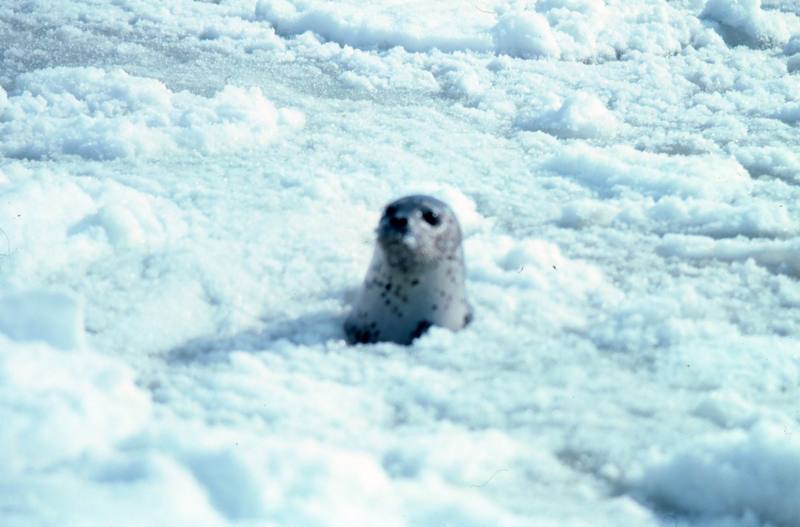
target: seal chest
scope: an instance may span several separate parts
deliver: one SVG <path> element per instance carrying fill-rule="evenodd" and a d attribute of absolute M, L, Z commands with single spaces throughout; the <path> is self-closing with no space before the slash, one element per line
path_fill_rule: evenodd
<path fill-rule="evenodd" d="M 433 325 L 459 330 L 469 323 L 472 317 L 472 310 L 465 293 L 465 271 L 460 228 L 453 211 L 442 201 L 426 195 L 412 195 L 397 200 L 386 206 L 377 229 L 377 239 L 371 264 L 352 310 L 344 324 L 347 341 L 352 344 L 385 341 L 409 344 Z"/>

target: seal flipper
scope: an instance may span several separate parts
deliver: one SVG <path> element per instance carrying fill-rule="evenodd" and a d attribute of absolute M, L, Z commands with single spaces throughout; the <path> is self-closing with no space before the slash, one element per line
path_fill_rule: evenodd
<path fill-rule="evenodd" d="M 344 327 L 346 340 L 349 345 L 358 344 L 368 344 L 378 342 L 381 333 L 375 328 L 375 324 L 367 325 L 360 325 L 348 320 L 345 322 Z"/>
<path fill-rule="evenodd" d="M 433 325 L 430 321 L 426 320 L 421 320 L 417 325 L 413 332 L 412 332 L 410 340 L 412 341 L 418 338 L 423 334 Z"/>
<path fill-rule="evenodd" d="M 468 310 L 464 317 L 463 323 L 462 327 L 466 327 L 468 325 L 473 321 L 474 317 L 474 312 L 471 306 L 468 306 Z"/>

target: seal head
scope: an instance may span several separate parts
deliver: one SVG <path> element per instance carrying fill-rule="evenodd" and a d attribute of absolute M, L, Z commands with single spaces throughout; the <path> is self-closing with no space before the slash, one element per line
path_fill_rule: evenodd
<path fill-rule="evenodd" d="M 408 344 L 423 333 L 433 324 L 455 330 L 463 328 L 472 319 L 472 310 L 466 298 L 464 282 L 465 272 L 461 242 L 461 231 L 454 213 L 444 202 L 426 195 L 413 195 L 396 200 L 386 206 L 377 228 L 377 241 L 371 265 L 352 311 L 345 322 L 345 332 L 349 343 L 363 343 L 386 341 Z"/>

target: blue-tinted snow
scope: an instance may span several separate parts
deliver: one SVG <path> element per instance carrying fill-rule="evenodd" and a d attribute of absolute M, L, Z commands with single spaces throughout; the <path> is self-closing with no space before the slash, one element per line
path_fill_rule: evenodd
<path fill-rule="evenodd" d="M 319 0 L 119 1 L 7 0 L 0 11 L 0 521 L 4 525 L 523 526 L 800 526 L 800 187 L 800 10 L 789 0 L 613 0 L 334 2 Z M 408 348 L 387 344 L 346 347 L 341 325 L 371 255 L 374 225 L 384 202 L 411 192 L 433 193 L 451 204 L 462 223 L 474 322 L 459 334 L 435 328 Z"/>

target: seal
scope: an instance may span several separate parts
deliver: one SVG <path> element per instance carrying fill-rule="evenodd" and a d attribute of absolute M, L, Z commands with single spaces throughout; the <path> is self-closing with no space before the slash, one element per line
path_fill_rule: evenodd
<path fill-rule="evenodd" d="M 465 276 L 461 229 L 453 211 L 443 202 L 427 195 L 411 195 L 396 200 L 385 207 L 376 231 L 377 239 L 371 264 L 353 307 L 344 324 L 345 335 L 349 344 L 387 341 L 407 345 L 434 325 L 456 331 L 463 328 L 472 320 L 473 312 L 466 295 Z"/>

